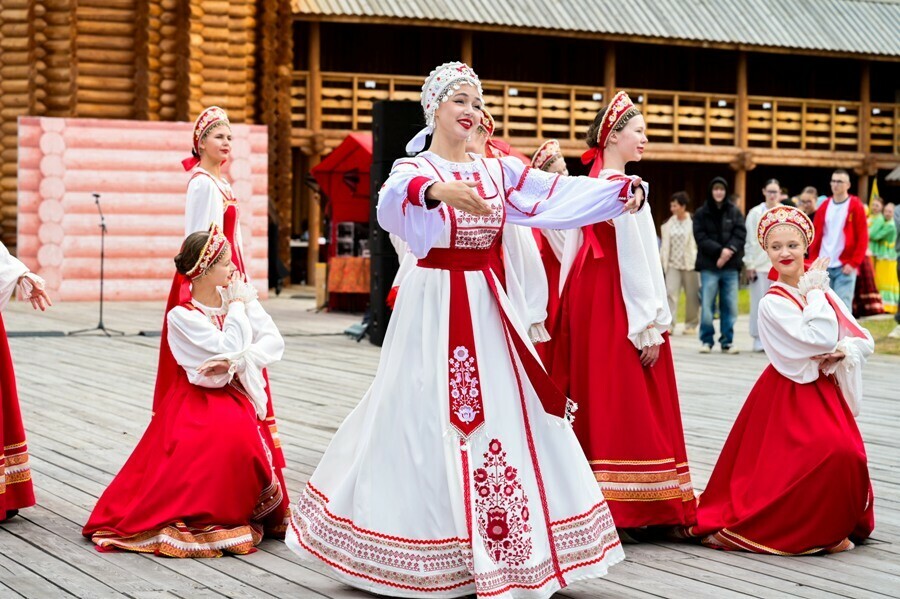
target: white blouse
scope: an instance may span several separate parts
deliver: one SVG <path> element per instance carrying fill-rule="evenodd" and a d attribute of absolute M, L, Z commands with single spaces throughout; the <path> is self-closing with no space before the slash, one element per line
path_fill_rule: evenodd
<path fill-rule="evenodd" d="M 236 376 L 255 406 L 258 418 L 265 419 L 267 406 L 266 383 L 261 370 L 281 359 L 284 349 L 284 341 L 273 321 L 256 299 L 248 304 L 236 302 L 216 308 L 203 305 L 192 299 L 193 310 L 183 306 L 176 306 L 167 315 L 169 344 L 176 361 L 185 371 L 191 383 L 202 387 L 220 388 L 231 383 Z M 229 371 L 222 374 L 207 376 L 196 372 L 199 367 L 212 360 L 228 360 L 231 364 Z"/>
<path fill-rule="evenodd" d="M 418 258 L 424 258 L 432 247 L 463 249 L 488 249 L 504 223 L 540 228 L 561 229 L 579 227 L 619 216 L 624 211 L 624 202 L 633 197 L 633 191 L 625 180 L 613 181 L 593 179 L 585 177 L 566 177 L 530 168 L 515 158 L 492 159 L 470 154 L 470 162 L 452 162 L 430 152 L 424 152 L 413 158 L 402 158 L 394 163 L 391 174 L 379 193 L 378 222 L 384 229 L 406 241 L 411 252 Z M 457 180 L 473 181 L 480 184 L 479 191 L 495 212 L 485 217 L 473 217 L 440 203 L 429 209 L 424 198 L 428 185 L 437 182 L 451 182 Z M 418 197 L 412 197 L 413 183 L 420 182 Z"/>
<path fill-rule="evenodd" d="M 826 293 L 833 299 L 849 322 L 859 325 L 831 288 L 826 291 L 813 289 L 803 298 L 798 289 L 776 281 L 772 286 L 780 286 L 791 294 L 803 306 L 802 310 L 789 299 L 772 293 L 766 294 L 759 302 L 759 331 L 762 344 L 771 363 L 780 374 L 797 383 L 805 384 L 818 380 L 821 364 L 811 357 L 839 350 L 845 354 L 845 358 L 826 370 L 826 374 L 834 374 L 851 409 L 857 415 L 862 395 L 861 368 L 868 356 L 874 352 L 874 342 L 867 329 L 861 329 L 866 338 L 856 337 L 839 324 L 836 312 L 826 297 Z"/>
<path fill-rule="evenodd" d="M 200 167 L 196 167 L 192 173 L 206 173 L 193 176 L 188 185 L 185 209 L 185 237 L 197 231 L 207 231 L 211 223 L 215 223 L 220 228 L 224 228 L 224 214 L 226 207 L 226 200 L 235 201 L 232 189 L 229 183 L 223 178 L 216 179 L 212 174 Z M 236 243 L 243 256 L 243 248 L 241 230 L 239 219 L 234 235 Z"/>

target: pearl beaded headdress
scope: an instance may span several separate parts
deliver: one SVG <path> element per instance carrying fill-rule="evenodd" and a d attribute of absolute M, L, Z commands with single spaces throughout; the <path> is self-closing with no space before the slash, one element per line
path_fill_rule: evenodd
<path fill-rule="evenodd" d="M 766 240 L 769 233 L 774 227 L 781 225 L 790 225 L 798 229 L 801 233 L 806 242 L 808 248 L 812 243 L 815 237 L 815 230 L 812 222 L 804 212 L 792 206 L 780 205 L 765 212 L 758 225 L 757 230 L 757 240 L 762 248 L 766 250 Z"/>
<path fill-rule="evenodd" d="M 462 84 L 469 84 L 476 88 L 479 98 L 484 94 L 478 77 L 472 69 L 464 63 L 456 61 L 442 64 L 433 70 L 425 80 L 422 89 L 420 101 L 424 112 L 426 126 L 406 146 L 407 152 L 416 153 L 424 149 L 426 136 L 433 133 L 435 121 L 435 112 L 442 102 L 446 102 L 452 93 L 459 89 Z"/>

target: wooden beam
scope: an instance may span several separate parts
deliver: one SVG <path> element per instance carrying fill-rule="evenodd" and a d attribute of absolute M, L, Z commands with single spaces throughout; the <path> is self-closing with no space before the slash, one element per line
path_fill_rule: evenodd
<path fill-rule="evenodd" d="M 736 85 L 738 98 L 736 103 L 737 117 L 737 126 L 736 137 L 737 145 L 742 148 L 747 148 L 748 122 L 749 102 L 748 95 L 747 56 L 745 52 L 740 52 L 738 56 L 737 75 L 737 80 Z"/>
<path fill-rule="evenodd" d="M 308 164 L 310 169 L 320 163 L 322 156 L 322 149 L 314 134 L 320 134 L 322 127 L 322 82 L 321 59 L 321 37 L 320 26 L 319 22 L 312 22 L 309 28 L 308 53 L 310 85 L 307 97 L 307 102 L 310 108 L 309 115 L 309 127 L 314 132 L 313 145 L 313 153 L 309 156 Z M 314 196 L 308 204 L 308 221 L 309 239 L 307 269 L 307 281 L 309 285 L 316 285 L 316 265 L 319 261 L 319 246 L 318 242 L 321 228 L 321 216 L 319 208 L 319 203 Z"/>
<path fill-rule="evenodd" d="M 605 103 L 609 103 L 616 92 L 616 47 L 614 43 L 610 42 L 605 45 L 604 64 L 604 85 L 606 92 Z"/>
<path fill-rule="evenodd" d="M 463 30 L 462 35 L 461 52 L 462 62 L 474 68 L 473 63 L 473 33 L 469 30 Z"/>
<path fill-rule="evenodd" d="M 747 177 L 747 171 L 740 167 L 735 173 L 735 177 L 734 194 L 737 198 L 737 205 L 742 213 L 746 215 L 746 199 Z"/>
<path fill-rule="evenodd" d="M 863 153 L 868 153 L 870 149 L 870 123 L 872 114 L 871 105 L 871 70 L 869 61 L 864 61 L 862 65 L 860 81 L 860 102 L 859 125 L 859 151 Z"/>
<path fill-rule="evenodd" d="M 822 50 L 764 46 L 733 42 L 717 42 L 702 40 L 687 40 L 672 38 L 596 32 L 570 31 L 506 25 L 494 25 L 419 18 L 413 19 L 379 16 L 348 16 L 295 14 L 294 19 L 298 21 L 374 25 L 414 26 L 495 33 L 507 33 L 519 35 L 536 35 L 554 38 L 585 39 L 697 48 L 760 53 L 858 59 L 885 62 L 900 62 L 900 56 L 840 51 L 834 52 Z"/>

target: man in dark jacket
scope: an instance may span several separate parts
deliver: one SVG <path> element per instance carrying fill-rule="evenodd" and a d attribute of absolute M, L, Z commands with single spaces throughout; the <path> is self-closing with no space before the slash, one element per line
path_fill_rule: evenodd
<path fill-rule="evenodd" d="M 701 353 L 710 353 L 714 344 L 715 331 L 713 323 L 714 308 L 718 296 L 720 319 L 720 335 L 719 340 L 723 353 L 735 354 L 739 352 L 733 345 L 733 331 L 738 309 L 738 283 L 745 239 L 747 234 L 743 215 L 738 207 L 727 198 L 728 186 L 724 178 L 716 177 L 710 182 L 707 200 L 696 212 L 693 222 L 694 234 L 698 250 L 695 269 L 701 273 L 701 320 L 700 327 Z"/>

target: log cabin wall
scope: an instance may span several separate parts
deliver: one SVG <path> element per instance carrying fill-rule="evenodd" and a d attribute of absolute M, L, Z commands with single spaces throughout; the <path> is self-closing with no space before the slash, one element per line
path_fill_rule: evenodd
<path fill-rule="evenodd" d="M 0 239 L 14 252 L 16 242 L 18 139 L 18 116 L 44 116 L 165 121 L 192 121 L 203 108 L 216 104 L 226 109 L 233 123 L 262 123 L 268 125 L 270 154 L 270 193 L 284 222 L 290 224 L 291 194 L 291 153 L 292 17 L 287 0 L 0 0 Z M 284 234 L 283 260 L 289 261 L 289 231 Z M 186 153 L 190 145 L 187 137 L 183 143 Z M 269 95 L 259 93 L 265 87 Z"/>

